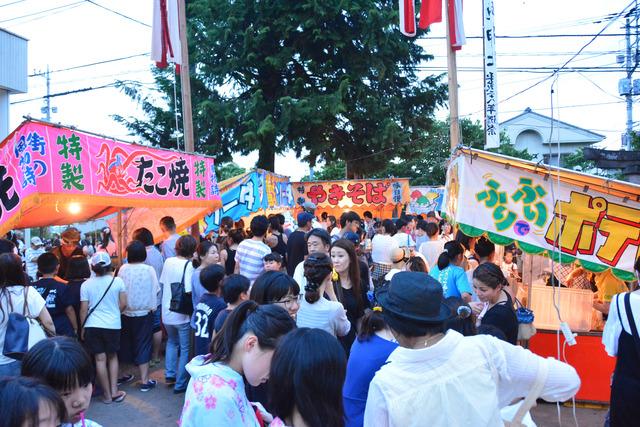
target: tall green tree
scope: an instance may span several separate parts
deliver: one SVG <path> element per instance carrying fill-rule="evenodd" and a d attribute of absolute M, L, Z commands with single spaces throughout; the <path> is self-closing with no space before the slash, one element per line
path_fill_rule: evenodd
<path fill-rule="evenodd" d="M 385 168 L 381 171 L 365 175 L 366 178 L 402 177 L 411 179 L 412 185 L 444 185 L 445 181 L 447 162 L 450 156 L 449 122 L 445 121 L 436 121 L 432 127 L 427 137 L 410 146 L 411 156 L 405 159 L 395 155 L 395 150 L 388 153 L 389 160 Z M 464 118 L 459 121 L 463 144 L 475 148 L 482 149 L 484 145 L 484 131 L 480 122 Z M 324 179 L 328 180 L 343 179 L 345 175 L 345 161 L 338 161 L 329 163 L 315 173 L 314 179 Z M 517 150 L 509 141 L 507 135 L 503 132 L 500 136 L 501 143 L 500 147 L 489 150 L 497 153 L 507 155 L 525 160 L 531 160 L 535 157 L 526 150 Z M 302 180 L 310 180 L 308 176 Z"/>
<path fill-rule="evenodd" d="M 259 153 L 258 167 L 273 171 L 275 153 L 292 149 L 312 166 L 321 160 L 332 161 L 346 159 L 349 176 L 360 176 L 382 170 L 388 161 L 388 149 L 425 138 L 432 128 L 434 110 L 445 103 L 447 91 L 439 76 L 418 77 L 417 66 L 432 59 L 414 39 L 403 36 L 398 29 L 398 9 L 396 0 L 269 0 L 265 1 L 189 0 L 187 10 L 194 125 L 197 150 L 216 155 L 224 162 L 234 153 L 246 154 L 257 149 Z M 115 117 L 134 133 L 154 143 L 176 145 L 170 138 L 175 124 L 172 76 L 167 72 L 157 72 L 156 81 L 160 95 L 147 95 L 129 86 L 126 92 L 139 101 L 147 117 L 143 120 Z M 401 149 L 395 154 L 407 159 L 411 150 Z"/>

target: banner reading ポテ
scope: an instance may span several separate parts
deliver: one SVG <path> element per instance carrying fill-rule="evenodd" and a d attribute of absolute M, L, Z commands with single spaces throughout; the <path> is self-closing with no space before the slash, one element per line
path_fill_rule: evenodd
<path fill-rule="evenodd" d="M 633 266 L 639 254 L 640 242 L 640 203 L 563 182 L 558 182 L 518 168 L 507 169 L 503 165 L 481 158 L 474 159 L 461 155 L 451 162 L 448 170 L 445 209 L 459 224 L 503 236 L 518 242 L 521 248 L 527 252 L 544 252 L 559 251 L 565 256 L 564 260 L 579 259 L 587 269 L 598 271 L 609 267 L 614 269 L 614 273 L 625 280 L 633 280 Z"/>
<path fill-rule="evenodd" d="M 40 225 L 65 224 L 103 215 L 112 207 L 216 207 L 220 201 L 213 158 L 121 142 L 72 129 L 35 122 L 25 122 L 0 145 L 0 225 L 30 227 Z"/>

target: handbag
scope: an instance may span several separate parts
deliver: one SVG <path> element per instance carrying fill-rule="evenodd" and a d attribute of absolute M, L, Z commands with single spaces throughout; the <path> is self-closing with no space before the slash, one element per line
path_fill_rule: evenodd
<path fill-rule="evenodd" d="M 190 293 L 185 292 L 184 280 L 185 280 L 186 269 L 190 261 L 186 261 L 180 282 L 174 282 L 170 284 L 171 292 L 171 298 L 169 308 L 169 310 L 180 314 L 191 315 L 193 312 L 193 302 Z"/>
<path fill-rule="evenodd" d="M 515 311 L 518 324 L 518 340 L 528 340 L 535 335 L 537 331 L 533 323 L 535 317 L 534 312 L 530 309 L 522 305 L 522 304 L 517 298 L 515 299 L 517 307 Z"/>
<path fill-rule="evenodd" d="M 527 425 L 523 423 L 523 418 L 532 408 L 536 406 L 536 401 L 541 395 L 548 376 L 548 366 L 545 360 L 538 360 L 538 368 L 536 374 L 536 378 L 527 396 L 517 409 L 515 414 L 511 420 L 503 420 L 505 427 L 524 427 Z"/>
<path fill-rule="evenodd" d="M 32 319 L 27 303 L 28 287 L 25 287 L 24 294 L 24 302 L 22 314 L 14 312 L 9 313 L 3 348 L 3 354 L 7 357 L 17 360 L 21 360 L 26 352 L 38 342 L 47 338 L 43 328 L 36 319 Z"/>

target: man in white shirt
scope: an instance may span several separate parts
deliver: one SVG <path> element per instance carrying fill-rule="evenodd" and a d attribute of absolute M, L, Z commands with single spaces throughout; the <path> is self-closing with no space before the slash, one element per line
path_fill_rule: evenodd
<path fill-rule="evenodd" d="M 396 220 L 396 225 L 397 233 L 393 236 L 397 243 L 399 247 L 415 248 L 415 242 L 410 234 L 411 230 L 410 229 L 409 223 L 405 218 L 400 218 Z"/>
<path fill-rule="evenodd" d="M 253 235 L 252 239 L 245 239 L 239 245 L 236 252 L 235 259 L 236 263 L 235 268 L 235 273 L 240 274 L 248 278 L 253 283 L 258 276 L 264 272 L 264 264 L 263 260 L 264 256 L 271 253 L 271 248 L 263 242 L 265 236 L 269 227 L 269 222 L 266 216 L 262 215 L 258 215 L 251 220 L 250 229 Z"/>
<path fill-rule="evenodd" d="M 44 245 L 41 239 L 36 236 L 31 239 L 31 247 L 27 249 L 25 254 L 26 272 L 32 281 L 38 280 L 36 276 L 38 270 L 37 261 L 40 255 L 41 255 L 45 252 Z"/>

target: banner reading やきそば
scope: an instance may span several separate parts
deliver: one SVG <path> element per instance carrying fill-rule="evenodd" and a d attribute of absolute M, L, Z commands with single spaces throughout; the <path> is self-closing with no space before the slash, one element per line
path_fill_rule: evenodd
<path fill-rule="evenodd" d="M 585 186 L 581 187 L 537 174 L 515 167 L 507 168 L 503 165 L 486 159 L 460 155 L 450 163 L 447 175 L 447 187 L 444 209 L 459 224 L 464 231 L 474 235 L 485 231 L 512 241 L 516 241 L 524 251 L 534 253 L 561 253 L 561 261 L 566 262 L 577 258 L 588 270 L 597 271 L 612 268 L 615 274 L 624 280 L 633 280 L 633 266 L 640 253 L 640 203 L 600 192 Z"/>
<path fill-rule="evenodd" d="M 0 144 L 0 226 L 27 227 L 76 222 L 105 214 L 114 207 L 217 207 L 220 201 L 213 158 L 126 143 L 67 128 L 27 121 Z"/>

